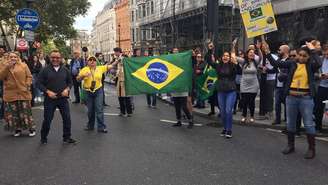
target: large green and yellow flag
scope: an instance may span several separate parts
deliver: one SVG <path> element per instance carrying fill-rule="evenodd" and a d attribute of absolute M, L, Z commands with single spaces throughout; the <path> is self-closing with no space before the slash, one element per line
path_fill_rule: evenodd
<path fill-rule="evenodd" d="M 126 95 L 149 94 L 159 93 L 182 92 L 190 92 L 192 85 L 192 62 L 191 51 L 181 53 L 149 57 L 142 57 L 124 58 L 123 65 L 124 63 L 125 84 Z"/>

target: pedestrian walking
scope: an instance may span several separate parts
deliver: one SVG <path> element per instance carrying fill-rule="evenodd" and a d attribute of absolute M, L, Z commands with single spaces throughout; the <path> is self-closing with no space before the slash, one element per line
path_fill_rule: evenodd
<path fill-rule="evenodd" d="M 265 52 L 266 56 L 272 65 L 276 67 L 288 68 L 289 72 L 285 88 L 285 93 L 287 96 L 286 102 L 287 110 L 287 114 L 288 146 L 281 152 L 284 154 L 289 154 L 295 152 L 295 139 L 296 125 L 297 113 L 300 112 L 303 119 L 303 122 L 307 133 L 308 149 L 304 157 L 306 159 L 311 159 L 315 157 L 315 134 L 316 134 L 314 122 L 312 116 L 314 104 L 315 89 L 314 74 L 321 66 L 322 62 L 318 55 L 315 51 L 315 47 L 310 42 L 306 42 L 306 46 L 299 49 L 298 52 L 298 56 L 296 61 L 287 61 L 283 62 L 275 60 L 271 55 L 269 45 L 265 42 L 263 45 L 263 49 Z"/>
<path fill-rule="evenodd" d="M 80 52 L 78 51 L 76 51 L 73 53 L 74 57 L 71 61 L 70 64 L 70 69 L 72 77 L 74 90 L 75 101 L 72 102 L 75 103 L 80 103 L 80 94 L 81 82 L 77 81 L 76 77 L 78 76 L 79 72 L 84 66 L 84 61 L 80 56 Z"/>
<path fill-rule="evenodd" d="M 232 138 L 232 123 L 233 109 L 236 99 L 236 84 L 235 82 L 237 70 L 237 60 L 235 56 L 234 48 L 230 56 L 230 52 L 224 52 L 219 63 L 216 63 L 214 56 L 210 54 L 214 52 L 211 50 L 215 47 L 211 42 L 208 47 L 209 52 L 206 59 L 207 63 L 213 67 L 216 70 L 218 79 L 216 89 L 217 90 L 218 102 L 220 108 L 221 118 L 224 127 L 221 133 L 221 136 L 225 136 L 227 138 Z M 232 47 L 233 49 L 236 45 L 237 40 L 235 40 Z"/>
<path fill-rule="evenodd" d="M 35 128 L 36 127 L 33 121 L 32 115 L 31 104 L 32 95 L 30 90 L 32 82 L 32 76 L 28 67 L 28 66 L 19 59 L 19 54 L 14 52 L 10 52 L 8 58 L 0 63 L 0 78 L 3 82 L 3 94 L 5 118 L 7 123 L 5 127 L 6 130 L 14 132 L 14 136 L 16 137 L 20 136 L 23 130 L 29 130 L 29 136 L 33 137 L 36 135 Z"/>
<path fill-rule="evenodd" d="M 104 122 L 104 117 L 103 106 L 104 108 L 103 99 L 103 92 L 104 94 L 102 79 L 103 74 L 112 68 L 112 65 L 116 65 L 118 63 L 114 63 L 111 65 L 101 65 L 97 66 L 97 58 L 93 56 L 89 57 L 87 62 L 87 66 L 82 69 L 77 77 L 78 82 L 83 80 L 83 89 L 85 90 L 87 99 L 88 117 L 88 123 L 85 129 L 87 131 L 94 131 L 95 122 L 97 119 L 98 132 L 103 133 L 108 133 L 107 127 Z"/>
<path fill-rule="evenodd" d="M 59 109 L 63 122 L 63 143 L 76 143 L 76 140 L 71 138 L 71 120 L 69 103 L 68 101 L 70 90 L 72 86 L 72 80 L 70 71 L 65 67 L 63 66 L 61 54 L 58 50 L 53 50 L 50 55 L 50 64 L 43 68 L 39 75 L 38 80 L 38 85 L 41 91 L 44 92 L 45 97 L 44 104 L 44 119 L 42 124 L 41 135 L 41 144 L 47 144 L 47 137 L 49 133 L 52 120 L 53 120 L 54 114 L 57 108 Z"/>

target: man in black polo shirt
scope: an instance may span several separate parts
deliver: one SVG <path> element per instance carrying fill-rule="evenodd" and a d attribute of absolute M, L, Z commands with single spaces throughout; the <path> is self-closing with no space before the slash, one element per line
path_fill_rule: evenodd
<path fill-rule="evenodd" d="M 76 141 L 71 138 L 71 122 L 69 105 L 68 100 L 70 88 L 72 87 L 72 82 L 71 75 L 68 69 L 62 65 L 62 60 L 60 52 L 57 50 L 53 50 L 50 55 L 51 64 L 45 67 L 40 73 L 38 79 L 38 83 L 40 90 L 44 92 L 45 96 L 44 105 L 44 119 L 41 131 L 41 144 L 47 144 L 47 138 L 50 128 L 51 122 L 53 119 L 56 108 L 58 108 L 62 117 L 63 121 L 63 143 L 76 143 Z"/>

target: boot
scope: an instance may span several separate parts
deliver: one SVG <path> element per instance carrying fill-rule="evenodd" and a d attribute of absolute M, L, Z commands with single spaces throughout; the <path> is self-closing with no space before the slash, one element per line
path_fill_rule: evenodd
<path fill-rule="evenodd" d="M 182 125 L 181 121 L 179 121 L 175 124 L 171 126 L 175 127 L 181 127 Z"/>
<path fill-rule="evenodd" d="M 295 133 L 291 132 L 288 132 L 287 134 L 288 142 L 288 146 L 281 152 L 286 155 L 291 153 L 295 152 Z"/>
<path fill-rule="evenodd" d="M 307 139 L 309 147 L 308 150 L 304 156 L 305 159 L 313 159 L 315 156 L 315 135 L 311 134 L 307 134 Z"/>

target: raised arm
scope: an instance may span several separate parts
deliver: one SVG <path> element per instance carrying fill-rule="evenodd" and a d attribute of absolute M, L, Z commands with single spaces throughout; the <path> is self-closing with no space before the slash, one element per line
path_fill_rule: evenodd
<path fill-rule="evenodd" d="M 284 68 L 289 68 L 291 63 L 291 61 L 282 61 L 278 59 L 279 60 L 274 59 L 271 53 L 269 46 L 266 42 L 265 39 L 262 44 L 262 48 L 266 56 L 266 57 L 273 67 L 279 68 L 277 67 Z"/>
<path fill-rule="evenodd" d="M 311 66 L 313 70 L 313 71 L 317 71 L 322 65 L 323 60 L 320 58 L 318 54 L 315 50 L 315 49 L 314 45 L 310 42 L 306 42 L 307 47 L 311 50 L 311 54 L 310 58 Z"/>
<path fill-rule="evenodd" d="M 206 55 L 205 56 L 205 61 L 206 61 L 208 65 L 213 66 L 211 67 L 216 68 L 217 64 L 216 62 L 215 64 L 214 51 L 214 45 L 212 42 L 208 44 L 208 51 Z"/>

